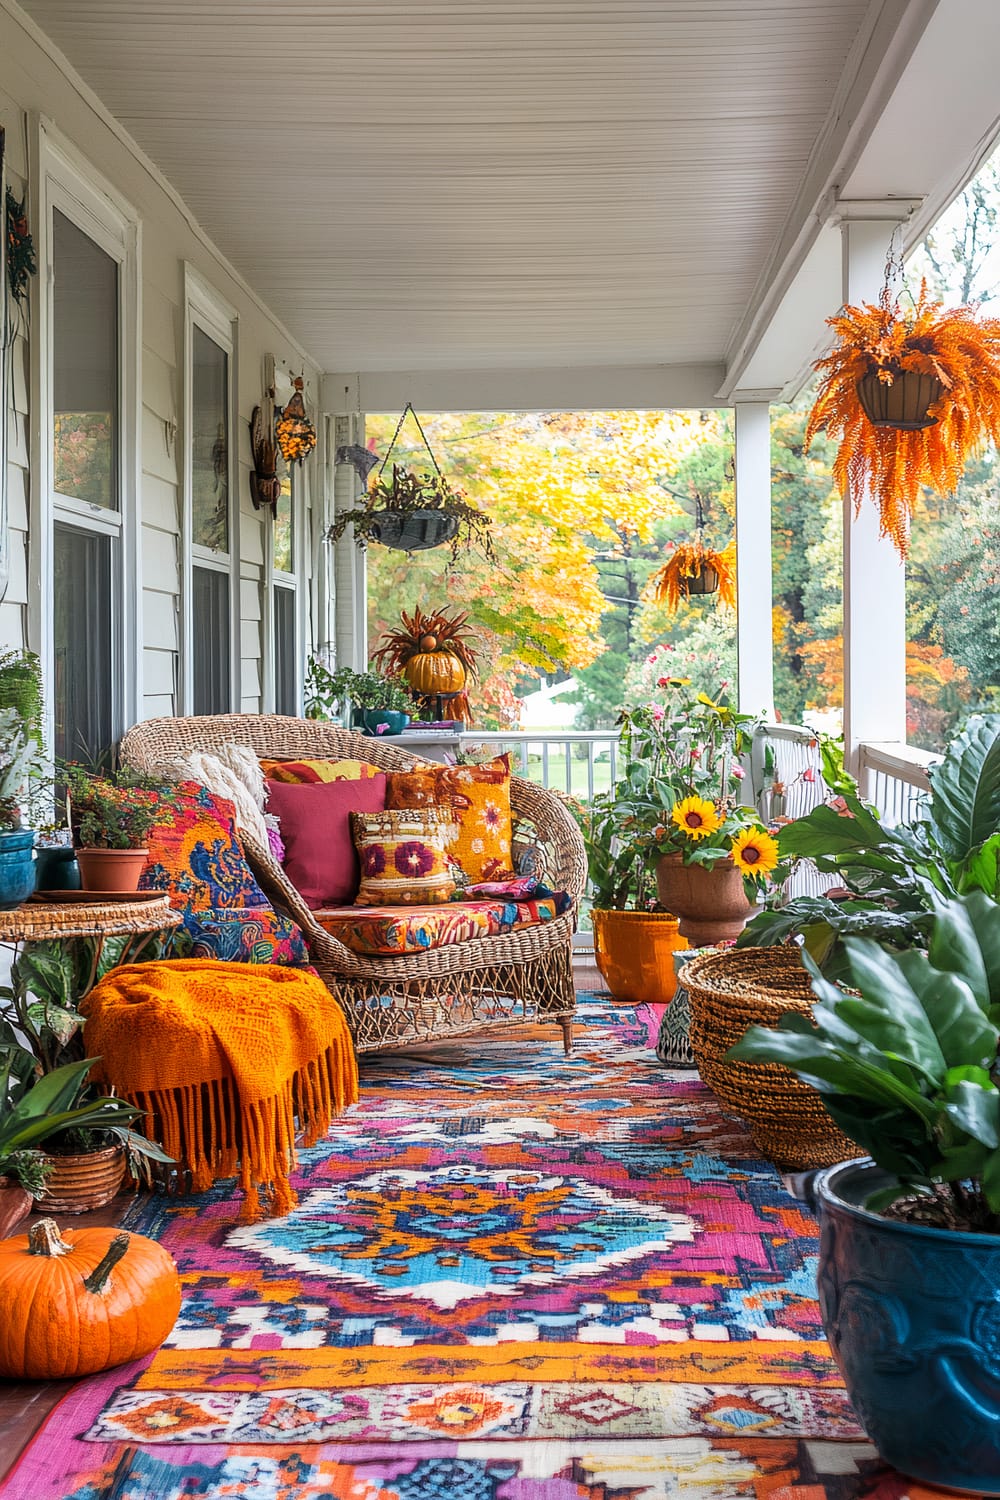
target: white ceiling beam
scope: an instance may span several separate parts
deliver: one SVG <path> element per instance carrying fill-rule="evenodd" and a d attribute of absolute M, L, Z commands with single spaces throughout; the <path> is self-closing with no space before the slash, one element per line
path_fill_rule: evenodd
<path fill-rule="evenodd" d="M 640 410 L 705 409 L 717 406 L 716 393 L 725 372 L 721 364 L 579 367 L 572 368 L 445 371 L 438 370 L 326 373 L 322 385 L 322 409 L 330 414 L 360 412 L 382 413 L 401 410 L 409 400 L 419 412 Z"/>

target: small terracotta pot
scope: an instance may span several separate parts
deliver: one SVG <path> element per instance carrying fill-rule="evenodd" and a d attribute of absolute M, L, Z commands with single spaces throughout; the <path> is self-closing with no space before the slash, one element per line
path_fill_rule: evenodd
<path fill-rule="evenodd" d="M 676 979 L 672 958 L 674 949 L 686 947 L 685 940 L 679 936 L 677 919 L 671 914 L 596 908 L 590 912 L 594 935 L 595 962 L 613 998 L 618 1001 L 635 1003 L 668 1004 L 674 994 Z"/>
<path fill-rule="evenodd" d="M 47 1212 L 78 1214 L 104 1206 L 115 1196 L 124 1178 L 126 1166 L 124 1149 L 118 1145 L 80 1154 L 54 1155 L 48 1159 L 55 1165 L 47 1179 L 44 1193 L 37 1201 L 38 1209 Z"/>
<path fill-rule="evenodd" d="M 661 856 L 656 867 L 658 897 L 661 905 L 678 916 L 680 933 L 694 947 L 705 946 L 737 938 L 756 908 L 746 898 L 741 871 L 727 859 L 710 866 L 685 865 L 680 852 Z"/>
<path fill-rule="evenodd" d="M 30 1194 L 15 1179 L 5 1176 L 0 1178 L 0 1240 L 12 1236 L 17 1227 L 30 1211 L 33 1201 Z"/>
<path fill-rule="evenodd" d="M 125 892 L 137 890 L 148 856 L 147 848 L 122 850 L 97 848 L 82 848 L 77 851 L 77 857 L 83 890 L 97 892 Z"/>

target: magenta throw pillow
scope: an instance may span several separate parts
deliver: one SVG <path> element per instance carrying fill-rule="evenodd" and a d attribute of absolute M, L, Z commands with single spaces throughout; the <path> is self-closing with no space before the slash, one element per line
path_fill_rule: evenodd
<path fill-rule="evenodd" d="M 386 798 L 386 776 L 381 773 L 363 781 L 299 784 L 268 781 L 267 811 L 277 815 L 286 852 L 284 870 L 310 909 L 351 904 L 357 895 L 360 881 L 359 865 L 351 834 L 350 816 L 351 812 L 383 812 Z"/>

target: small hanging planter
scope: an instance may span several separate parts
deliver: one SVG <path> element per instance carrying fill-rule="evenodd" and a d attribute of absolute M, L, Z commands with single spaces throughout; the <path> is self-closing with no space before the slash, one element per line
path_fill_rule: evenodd
<path fill-rule="evenodd" d="M 722 553 L 705 547 L 699 537 L 692 543 L 683 543 L 673 547 L 667 562 L 649 581 L 647 587 L 656 603 L 665 604 L 670 614 L 676 613 L 682 601 L 718 594 L 721 604 L 734 608 L 736 600 L 735 553 L 732 542 Z"/>
<path fill-rule="evenodd" d="M 336 541 L 353 525 L 355 543 L 363 549 L 371 541 L 406 553 L 430 549 L 450 542 L 454 561 L 463 549 L 478 543 L 487 559 L 495 560 L 489 517 L 466 501 L 462 492 L 452 488 L 443 476 L 412 405 L 407 403 L 385 456 L 361 506 L 342 512 L 327 533 L 327 540 Z M 393 464 L 390 478 L 382 477 L 407 415 L 413 416 L 433 464 L 433 472 L 418 473 Z M 338 449 L 337 460 L 349 463 L 361 474 L 357 449 Z"/>

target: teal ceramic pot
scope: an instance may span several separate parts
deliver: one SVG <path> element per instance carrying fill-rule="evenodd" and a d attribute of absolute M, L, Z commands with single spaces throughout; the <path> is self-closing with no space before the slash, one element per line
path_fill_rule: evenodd
<path fill-rule="evenodd" d="M 402 712 L 378 709 L 360 710 L 361 724 L 365 733 L 371 736 L 378 736 L 381 728 L 381 735 L 394 735 L 402 733 L 410 721 L 409 715 Z"/>
<path fill-rule="evenodd" d="M 36 850 L 35 875 L 35 888 L 40 891 L 55 890 L 77 890 L 81 888 L 81 880 L 75 849 L 70 846 L 58 846 L 54 847 L 41 847 Z"/>
<path fill-rule="evenodd" d="M 825 1331 L 859 1421 L 885 1461 L 918 1481 L 978 1496 L 1000 1497 L 1000 1235 L 951 1231 L 886 1219 L 862 1207 L 871 1195 L 894 1180 L 868 1160 L 837 1165 L 818 1174 L 812 1188 L 821 1219 L 819 1298 Z"/>
<path fill-rule="evenodd" d="M 35 889 L 35 872 L 33 850 L 35 835 L 34 830 L 19 829 L 0 833 L 0 910 L 11 910 L 22 904 Z"/>

